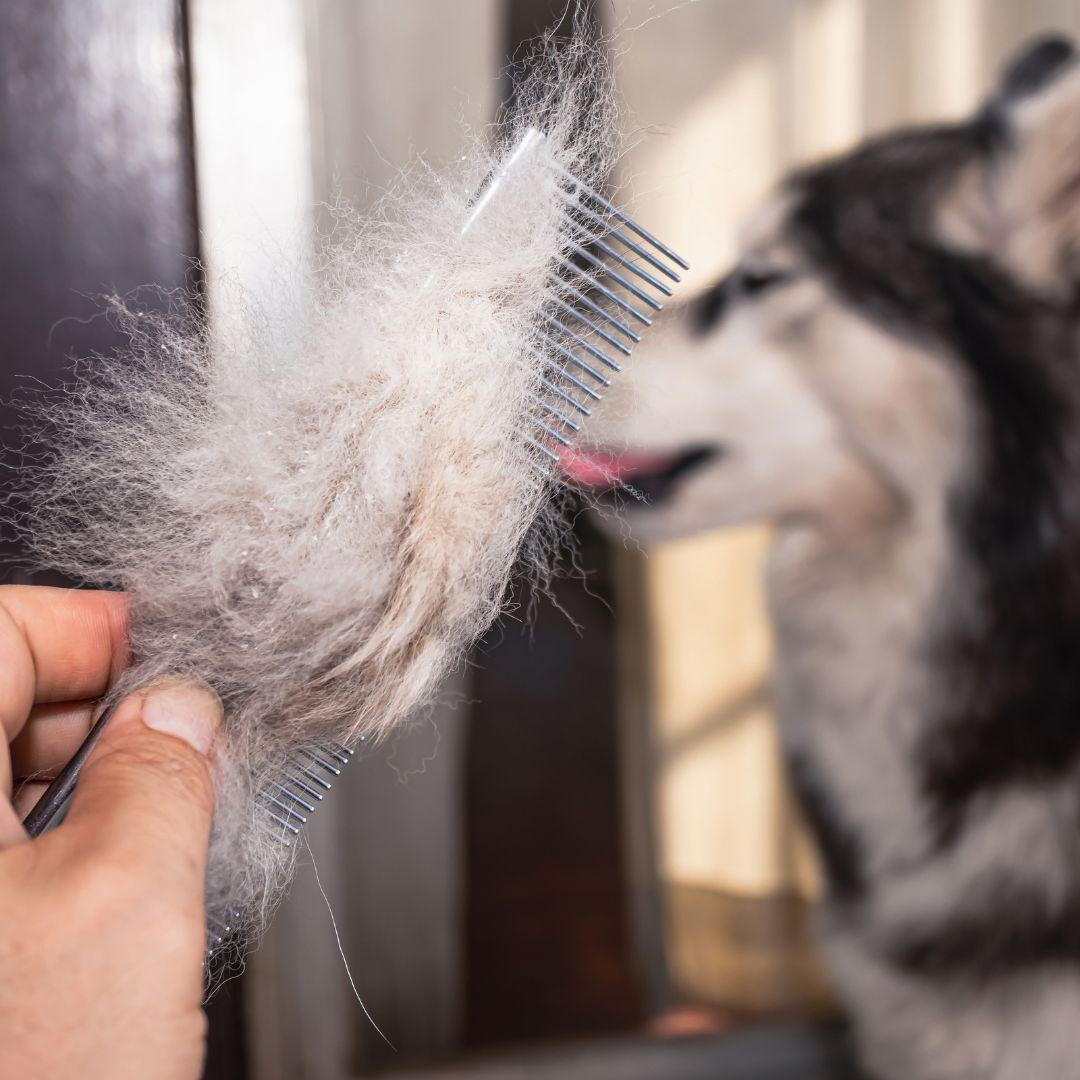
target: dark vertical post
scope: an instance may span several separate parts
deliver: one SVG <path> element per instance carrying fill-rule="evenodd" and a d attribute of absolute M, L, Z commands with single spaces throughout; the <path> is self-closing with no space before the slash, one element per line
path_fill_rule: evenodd
<path fill-rule="evenodd" d="M 467 875 L 466 946 L 467 951 L 466 1038 L 473 1045 L 619 1029 L 637 1022 L 642 1010 L 630 947 L 621 849 L 616 732 L 616 655 L 607 546 L 586 527 L 580 531 L 589 584 L 574 576 L 555 584 L 557 609 L 547 598 L 538 598 L 532 627 L 507 618 L 476 652 L 466 782 Z M 507 6 L 507 56 L 517 56 L 522 43 L 550 28 L 566 10 L 565 0 L 511 0 Z M 580 7 L 591 18 L 591 4 Z"/>

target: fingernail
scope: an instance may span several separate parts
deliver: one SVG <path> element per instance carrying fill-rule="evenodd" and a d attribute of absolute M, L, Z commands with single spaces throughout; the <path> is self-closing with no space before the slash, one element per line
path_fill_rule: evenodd
<path fill-rule="evenodd" d="M 221 716 L 221 706 L 217 697 L 206 687 L 191 683 L 169 682 L 149 690 L 144 699 L 142 710 L 143 723 L 151 729 L 182 739 L 203 755 L 209 753 Z"/>

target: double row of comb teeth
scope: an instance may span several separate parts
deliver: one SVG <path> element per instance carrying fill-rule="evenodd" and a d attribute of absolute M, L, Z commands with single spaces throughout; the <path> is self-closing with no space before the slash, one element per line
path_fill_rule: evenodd
<path fill-rule="evenodd" d="M 275 776 L 264 780 L 256 793 L 256 810 L 269 834 L 282 845 L 291 846 L 336 780 L 354 755 L 354 749 L 330 741 L 308 746 L 301 746 L 289 752 L 284 765 Z M 242 915 L 238 910 L 231 910 L 222 915 L 211 913 L 207 916 L 207 953 L 208 959 L 225 946 L 239 926 Z M 360 736 L 359 742 L 364 742 L 366 737 Z"/>
<path fill-rule="evenodd" d="M 681 279 L 676 268 L 689 269 L 686 261 L 604 198 L 565 170 L 560 170 L 566 186 L 561 188 L 567 218 L 565 251 L 558 259 L 549 283 L 553 295 L 541 313 L 537 344 L 531 351 L 544 364 L 538 392 L 532 399 L 536 410 L 528 416 L 534 434 L 525 440 L 542 458 L 533 462 L 546 477 L 560 460 L 559 447 L 568 448 L 572 437 L 611 384 L 610 375 L 621 371 L 621 363 L 640 340 L 640 330 L 647 328 L 672 291 L 662 278 L 677 284 Z"/>
<path fill-rule="evenodd" d="M 240 927 L 241 913 L 234 909 L 229 911 L 220 917 L 214 914 L 207 914 L 207 961 L 214 957 L 218 952 L 228 944 L 235 931 Z"/>
<path fill-rule="evenodd" d="M 352 749 L 332 741 L 310 746 L 302 746 L 290 752 L 284 766 L 277 777 L 264 781 L 257 794 L 257 808 L 264 817 L 271 834 L 281 843 L 290 845 L 307 822 L 309 814 L 313 813 L 354 753 Z"/>

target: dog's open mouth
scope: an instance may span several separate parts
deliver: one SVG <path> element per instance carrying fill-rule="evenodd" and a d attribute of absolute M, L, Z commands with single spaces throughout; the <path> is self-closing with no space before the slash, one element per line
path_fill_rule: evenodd
<path fill-rule="evenodd" d="M 702 445 L 689 447 L 674 453 L 619 452 L 602 449 L 578 449 L 567 451 L 561 461 L 564 476 L 575 485 L 599 494 L 622 489 L 637 493 L 654 504 L 671 494 L 678 482 L 707 462 L 720 455 L 720 447 Z"/>

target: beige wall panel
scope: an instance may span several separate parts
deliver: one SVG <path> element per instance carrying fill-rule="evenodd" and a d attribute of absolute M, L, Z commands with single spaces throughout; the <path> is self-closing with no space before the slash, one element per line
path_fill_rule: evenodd
<path fill-rule="evenodd" d="M 706 286 L 722 272 L 734 255 L 737 228 L 797 152 L 811 155 L 848 142 L 859 121 L 849 108 L 834 112 L 852 92 L 863 35 L 844 20 L 861 17 L 862 0 L 835 0 L 810 6 L 782 0 L 753 4 L 715 0 L 676 10 L 637 29 L 620 63 L 619 80 L 633 123 L 649 133 L 624 161 L 623 177 L 638 218 L 684 253 L 693 265 L 687 291 Z M 765 690 L 769 663 L 769 632 L 763 612 L 761 569 L 768 536 L 762 529 L 707 536 L 660 549 L 636 560 L 652 635 L 650 709 L 653 724 L 656 858 L 662 879 L 755 896 L 797 887 L 790 849 L 776 842 L 789 828 L 778 753 Z M 814 66 L 815 49 L 832 45 L 851 55 L 850 66 L 837 76 Z M 646 0 L 625 0 L 617 5 L 619 23 L 632 27 L 646 20 L 653 5 Z M 790 103 L 797 70 L 815 88 L 797 123 Z M 830 115 L 819 131 L 809 123 L 816 110 Z"/>
<path fill-rule="evenodd" d="M 782 102 L 792 14 L 798 5 L 796 0 L 764 0 L 754 3 L 718 0 L 682 7 L 649 22 L 657 7 L 653 0 L 615 0 L 616 25 L 640 26 L 620 41 L 619 85 L 628 106 L 628 127 L 640 137 L 621 169 L 628 200 L 636 217 L 688 258 L 692 268 L 687 278 L 688 291 L 705 286 L 721 272 L 734 253 L 734 229 L 775 176 L 788 134 Z"/>

